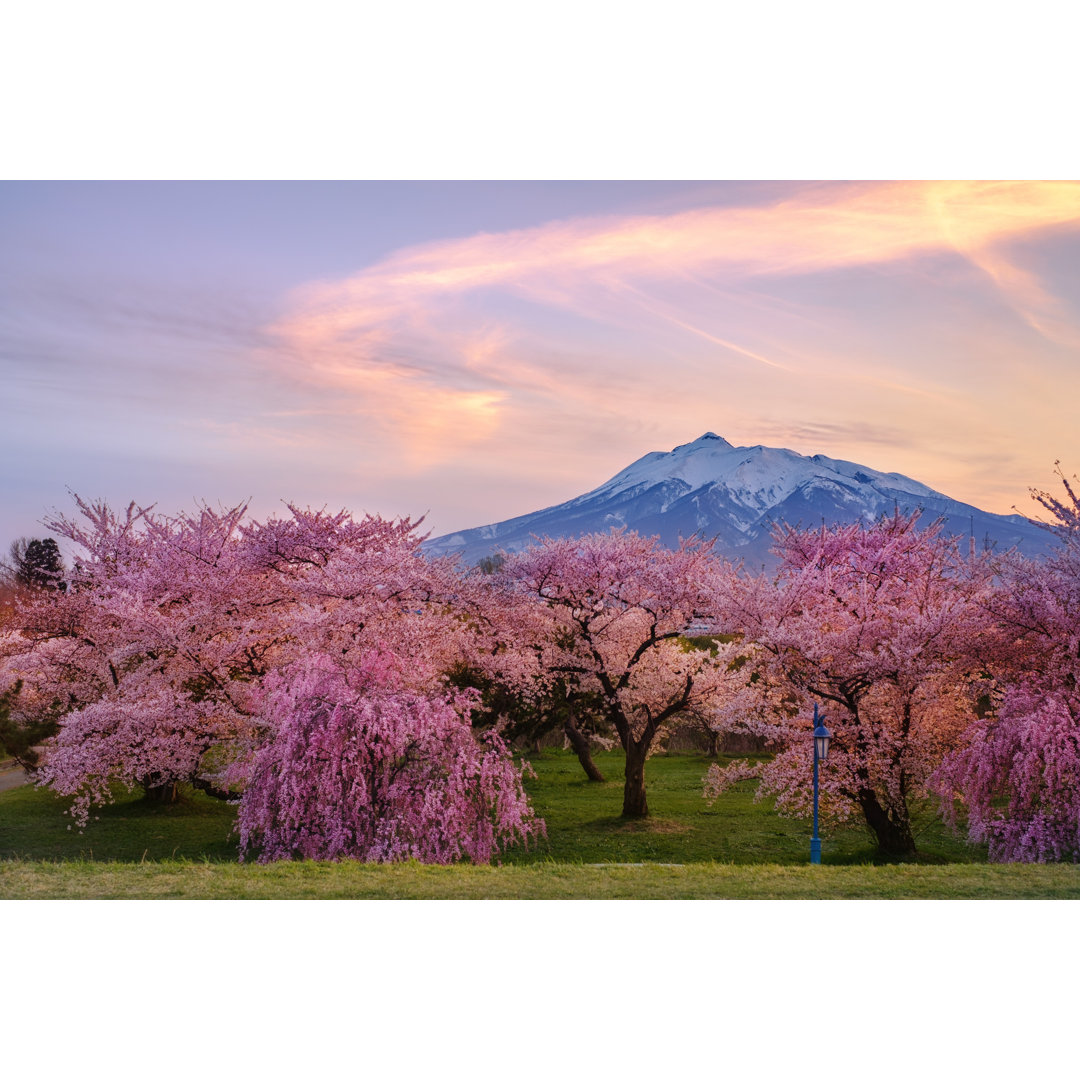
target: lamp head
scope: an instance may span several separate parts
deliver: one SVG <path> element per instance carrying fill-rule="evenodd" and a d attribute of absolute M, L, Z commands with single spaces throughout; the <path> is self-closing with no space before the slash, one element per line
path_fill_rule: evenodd
<path fill-rule="evenodd" d="M 818 724 L 814 729 L 813 734 L 815 746 L 815 759 L 822 762 L 827 759 L 829 744 L 832 734 L 824 725 L 820 720 Z"/>

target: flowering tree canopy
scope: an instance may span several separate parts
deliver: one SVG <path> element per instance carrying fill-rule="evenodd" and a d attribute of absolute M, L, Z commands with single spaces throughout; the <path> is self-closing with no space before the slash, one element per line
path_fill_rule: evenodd
<path fill-rule="evenodd" d="M 675 551 L 662 547 L 657 539 L 617 530 L 573 539 L 546 539 L 528 550 L 507 557 L 495 577 L 507 592 L 505 608 L 517 621 L 519 647 L 503 654 L 507 667 L 515 663 L 523 685 L 530 679 L 562 679 L 570 697 L 587 695 L 616 733 L 626 754 L 623 815 L 643 818 L 648 812 L 644 776 L 645 761 L 657 737 L 677 715 L 705 706 L 722 691 L 727 662 L 713 651 L 687 648 L 681 639 L 689 623 L 712 613 L 717 569 L 710 545 L 685 540 Z"/>
<path fill-rule="evenodd" d="M 802 814 L 809 810 L 813 752 L 808 707 L 814 699 L 824 703 L 834 737 L 827 767 L 821 771 L 823 806 L 838 818 L 860 813 L 885 854 L 914 852 L 909 803 L 970 720 L 980 688 L 978 656 L 981 638 L 989 633 L 980 599 L 990 580 L 985 560 L 961 556 L 955 541 L 942 536 L 938 528 L 916 529 L 917 515 L 897 515 L 870 525 L 857 524 L 816 531 L 782 529 L 776 536 L 781 561 L 778 579 L 732 577 L 727 585 L 726 622 L 744 635 L 744 691 L 729 701 L 720 722 L 769 737 L 781 750 L 767 765 L 711 769 L 710 793 L 750 774 L 762 777 L 761 792 L 776 794 L 780 809 Z"/>
<path fill-rule="evenodd" d="M 988 842 L 991 859 L 1005 861 L 1039 861 L 1080 858 L 1080 500 L 1070 482 L 1060 473 L 1065 490 L 1063 499 L 1038 490 L 1032 495 L 1053 516 L 1062 547 L 1048 558 L 1030 561 L 1013 553 L 999 563 L 1001 584 L 991 603 L 1004 643 L 997 666 L 999 679 L 992 710 L 967 730 L 962 746 L 947 758 L 933 779 L 950 820 L 956 823 L 963 810 L 971 839 Z"/>
<path fill-rule="evenodd" d="M 332 657 L 347 689 L 349 669 L 368 670 L 371 652 L 408 659 L 389 676 L 367 679 L 386 704 L 381 713 L 413 733 L 427 723 L 443 733 L 459 730 L 470 699 L 445 697 L 439 681 L 470 631 L 458 608 L 471 587 L 447 560 L 424 559 L 415 523 L 289 508 L 289 518 L 245 522 L 245 506 L 168 517 L 133 504 L 122 514 L 79 499 L 77 519 L 57 518 L 50 527 L 82 551 L 63 589 L 28 590 L 0 643 L 4 688 L 22 683 L 11 707 L 11 722 L 30 728 L 54 720 L 59 725 L 36 779 L 73 799 L 73 814 L 85 824 L 91 805 L 108 800 L 114 781 L 168 798 L 183 780 L 221 797 L 245 797 L 258 752 L 296 740 L 300 714 L 314 724 L 322 712 L 281 706 L 283 672 L 306 671 L 315 658 Z M 478 757 L 482 770 L 463 764 L 457 778 L 464 789 L 494 775 L 496 759 L 511 768 L 505 747 L 495 741 Z M 343 690 L 342 708 L 356 739 L 383 738 L 380 728 Z M 263 802 L 258 828 L 264 851 L 281 852 L 288 846 L 272 829 L 264 811 L 271 803 L 265 779 L 253 791 Z M 449 853 L 466 816 L 448 800 L 441 846 L 424 851 Z M 524 813 L 509 794 L 494 803 L 497 836 L 512 815 Z M 460 852 L 481 858 L 485 842 L 471 825 Z M 401 774 L 396 792 L 409 783 L 431 784 L 415 767 Z M 291 734 L 278 743 L 277 727 L 287 716 Z M 460 738 L 452 748 L 455 762 L 466 762 Z"/>
<path fill-rule="evenodd" d="M 294 857 L 326 859 L 354 858 L 382 862 L 410 859 L 444 864 L 464 857 L 487 863 L 507 843 L 543 833 L 543 825 L 528 806 L 518 770 L 495 733 L 488 734 L 484 746 L 473 737 L 468 718 L 476 693 L 434 694 L 406 688 L 401 662 L 382 652 L 371 652 L 346 667 L 323 654 L 315 654 L 266 680 L 264 717 L 273 733 L 256 755 L 240 809 L 238 825 L 242 847 L 257 850 L 260 861 Z"/>
<path fill-rule="evenodd" d="M 89 804 L 106 799 L 112 779 L 166 793 L 179 780 L 194 779 L 209 747 L 237 740 L 250 732 L 250 689 L 265 671 L 274 635 L 268 635 L 248 573 L 239 556 L 238 526 L 244 507 L 166 520 L 132 504 L 119 516 L 106 505 L 80 502 L 81 520 L 57 519 L 55 530 L 83 549 L 63 591 L 40 591 L 27 598 L 18 611 L 19 632 L 5 636 L 6 670 L 19 674 L 25 683 L 19 706 L 29 721 L 49 713 L 64 719 L 38 778 L 62 794 L 76 795 L 76 815 L 84 823 Z"/>

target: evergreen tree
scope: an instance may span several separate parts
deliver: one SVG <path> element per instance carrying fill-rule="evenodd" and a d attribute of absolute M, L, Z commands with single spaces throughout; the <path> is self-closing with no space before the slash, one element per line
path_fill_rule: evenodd
<path fill-rule="evenodd" d="M 57 543 L 53 538 L 33 539 L 20 538 L 11 544 L 8 570 L 13 583 L 24 588 L 64 588 L 63 576 L 65 568 Z"/>

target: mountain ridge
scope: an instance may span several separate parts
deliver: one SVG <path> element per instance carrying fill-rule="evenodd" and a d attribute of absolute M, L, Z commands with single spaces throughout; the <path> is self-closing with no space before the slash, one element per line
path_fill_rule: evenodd
<path fill-rule="evenodd" d="M 943 518 L 945 532 L 974 536 L 978 544 L 1040 553 L 1050 546 L 1050 537 L 1040 526 L 1019 514 L 997 515 L 953 499 L 901 473 L 887 473 L 849 461 L 766 446 L 738 447 L 711 431 L 668 452 L 650 451 L 597 487 L 563 503 L 506 520 L 429 539 L 423 549 L 433 555 L 458 553 L 470 564 L 499 550 L 516 551 L 534 542 L 537 536 L 572 536 L 624 526 L 646 535 L 656 535 L 670 547 L 682 537 L 698 534 L 715 540 L 718 553 L 766 567 L 776 561 L 770 553 L 773 524 L 782 523 L 804 527 L 876 520 L 882 513 L 923 511 L 926 523 Z"/>

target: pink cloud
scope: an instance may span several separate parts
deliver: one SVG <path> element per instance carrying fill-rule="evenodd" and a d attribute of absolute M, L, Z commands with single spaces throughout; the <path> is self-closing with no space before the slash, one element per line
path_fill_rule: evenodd
<path fill-rule="evenodd" d="M 974 282 L 1050 346 L 1080 340 L 1063 304 L 1013 253 L 1015 242 L 1080 227 L 1080 185 L 1063 183 L 819 184 L 772 206 L 704 208 L 668 214 L 584 218 L 409 247 L 342 280 L 310 283 L 297 290 L 271 329 L 279 345 L 263 357 L 304 395 L 327 395 L 400 451 L 400 468 L 414 473 L 457 462 L 467 469 L 495 447 L 508 474 L 534 463 L 541 446 L 552 475 L 570 475 L 590 445 L 614 472 L 632 455 L 727 424 L 727 437 L 756 442 L 753 418 L 767 416 L 773 428 L 851 430 L 852 442 L 832 447 L 855 457 L 864 444 L 872 465 L 900 469 L 992 508 L 1007 509 L 1017 498 L 963 463 L 964 446 L 1003 438 L 987 428 L 987 417 L 1004 408 L 1038 428 L 1030 403 L 1009 399 L 1007 380 L 990 369 L 979 387 L 965 373 L 969 355 L 1002 356 L 1013 346 L 1030 360 L 1043 356 L 999 315 L 980 313 Z M 865 312 L 794 298 L 784 283 L 855 270 L 871 275 L 908 274 L 916 293 L 885 312 L 894 322 L 862 327 Z M 934 327 L 910 345 L 906 336 L 918 330 L 920 297 L 941 304 L 941 278 L 920 268 L 938 266 L 943 258 L 974 271 L 948 284 L 957 294 L 945 345 Z M 909 445 L 884 462 L 879 444 L 861 442 L 849 419 L 907 433 Z M 1032 438 L 1032 462 L 1051 449 Z M 902 303 L 914 304 L 907 327 Z"/>

